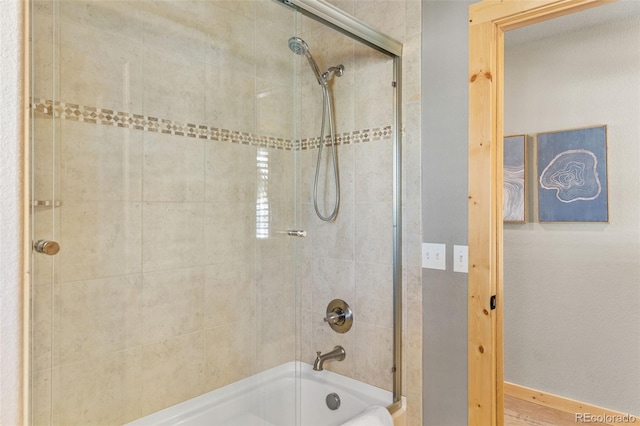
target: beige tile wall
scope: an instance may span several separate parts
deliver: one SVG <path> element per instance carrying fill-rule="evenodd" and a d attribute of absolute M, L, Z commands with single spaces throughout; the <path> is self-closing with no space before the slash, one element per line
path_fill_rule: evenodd
<path fill-rule="evenodd" d="M 316 350 L 328 350 L 340 342 L 348 349 L 347 361 L 333 364 L 335 370 L 381 387 L 390 388 L 391 342 L 391 141 L 388 137 L 366 143 L 340 145 L 343 208 L 334 224 L 316 223 L 310 196 L 316 150 L 298 152 L 296 160 L 288 150 L 259 148 L 259 143 L 235 144 L 177 134 L 190 123 L 237 131 L 236 138 L 284 137 L 272 146 L 286 147 L 292 128 L 298 129 L 295 138 L 315 137 L 321 97 L 316 83 L 302 81 L 308 66 L 286 49 L 286 40 L 301 28 L 322 68 L 343 62 L 346 74 L 333 84 L 338 133 L 390 126 L 390 62 L 335 33 L 294 22 L 290 12 L 267 1 L 172 2 L 62 1 L 55 6 L 44 0 L 34 4 L 35 64 L 33 97 L 140 115 L 149 126 L 93 125 L 72 120 L 75 109 L 62 121 L 37 113 L 34 135 L 38 141 L 36 197 L 63 200 L 62 208 L 38 210 L 34 231 L 60 241 L 63 250 L 55 261 L 36 257 L 34 268 L 34 419 L 36 424 L 114 424 L 128 421 L 297 357 L 310 362 Z M 341 1 L 338 6 L 405 42 L 404 72 L 404 177 L 405 387 L 411 424 L 421 424 L 420 360 L 421 304 L 419 257 L 420 228 L 419 101 L 419 20 L 418 1 L 370 2 Z M 308 239 L 292 241 L 273 231 L 269 238 L 256 240 L 256 195 L 260 188 L 255 158 L 267 152 L 269 159 L 268 187 L 271 231 L 289 229 L 296 209 L 300 227 L 309 229 Z M 338 296 L 347 299 L 362 313 L 352 332 L 337 337 L 321 320 L 327 301 Z M 154 118 L 172 120 L 171 134 L 153 133 Z M 293 167 L 299 169 L 297 205 L 294 210 Z M 291 81 L 298 81 L 301 97 L 294 101 Z M 283 312 L 283 307 L 295 306 L 298 293 L 301 309 Z M 273 321 L 275 311 L 283 321 Z"/>
<path fill-rule="evenodd" d="M 342 199 L 341 213 L 336 223 L 328 224 L 318 221 L 310 203 L 316 152 L 300 153 L 299 194 L 302 201 L 298 207 L 299 219 L 313 232 L 301 245 L 298 278 L 301 287 L 302 323 L 301 359 L 312 362 L 316 350 L 327 351 L 342 343 L 348 354 L 343 362 L 329 363 L 327 368 L 391 390 L 392 341 L 391 304 L 392 291 L 391 224 L 392 147 L 390 138 L 380 141 L 339 147 Z M 420 249 L 421 245 L 420 83 L 421 3 L 416 0 L 383 1 L 349 0 L 328 0 L 355 17 L 403 42 L 403 157 L 403 206 L 403 391 L 408 403 L 408 421 L 410 425 L 422 425 L 422 301 Z M 391 97 L 392 65 L 383 56 L 309 20 L 303 20 L 302 32 L 321 68 L 341 63 L 345 66 L 345 75 L 332 82 L 338 131 L 376 127 L 392 123 Z M 306 63 L 301 63 L 299 70 L 304 102 L 301 106 L 301 138 L 312 137 L 319 127 L 321 108 L 319 89 Z M 353 329 L 345 335 L 334 334 L 322 320 L 328 301 L 342 294 L 353 308 L 356 321 Z M 326 205 L 331 205 L 333 197 L 325 196 Z"/>
<path fill-rule="evenodd" d="M 267 8 L 254 2 L 193 2 L 37 1 L 34 6 L 34 35 L 36 39 L 33 99 L 38 104 L 34 135 L 37 139 L 36 198 L 63 201 L 61 208 L 39 208 L 34 232 L 59 241 L 63 248 L 53 265 L 51 259 L 35 258 L 33 411 L 35 424 L 120 424 L 245 377 L 259 370 L 294 358 L 294 325 L 273 327 L 273 313 L 283 299 L 293 301 L 293 281 L 286 273 L 291 262 L 291 242 L 278 233 L 256 244 L 255 231 L 258 145 L 269 145 L 269 194 L 272 225 L 285 229 L 292 219 L 291 176 L 290 128 L 294 119 L 278 120 L 279 114 L 291 106 L 291 92 L 286 85 L 291 76 L 290 55 L 281 55 L 260 71 L 268 53 L 256 54 L 256 46 L 264 51 L 271 42 L 283 43 L 294 28 L 292 14 L 261 15 L 257 20 L 280 20 L 269 28 L 261 28 L 262 41 L 255 37 L 256 8 Z M 291 347 L 288 355 L 280 347 Z"/>

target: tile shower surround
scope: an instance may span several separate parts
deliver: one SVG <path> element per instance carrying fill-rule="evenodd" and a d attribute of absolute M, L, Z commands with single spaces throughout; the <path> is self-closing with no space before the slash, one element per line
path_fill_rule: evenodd
<path fill-rule="evenodd" d="M 71 160 L 53 182 L 66 203 L 48 218 L 62 224 L 61 235 L 69 238 L 81 226 L 84 240 L 95 232 L 120 239 L 99 241 L 102 245 L 116 243 L 106 263 L 93 258 L 80 272 L 75 262 L 65 262 L 54 278 L 55 285 L 36 285 L 39 324 L 37 368 L 34 372 L 35 415 L 46 423 L 86 424 L 97 421 L 117 423 L 202 392 L 205 384 L 233 382 L 254 371 L 281 361 L 277 355 L 297 342 L 284 340 L 264 318 L 284 295 L 291 298 L 292 288 L 282 289 L 291 260 L 281 239 L 252 240 L 233 247 L 214 265 L 190 262 L 201 253 L 179 244 L 185 254 L 172 270 L 156 270 L 169 256 L 139 257 L 158 241 L 139 240 L 159 226 L 178 226 L 189 240 L 202 241 L 203 228 L 210 240 L 215 222 L 224 223 L 243 209 L 255 209 L 256 178 L 246 182 L 236 177 L 252 175 L 260 142 L 269 149 L 274 218 L 273 229 L 288 225 L 292 191 L 310 201 L 310 175 L 297 176 L 298 188 L 291 188 L 291 176 L 283 176 L 282 164 L 292 158 L 287 151 L 299 149 L 300 170 L 312 168 L 319 140 L 298 138 L 296 146 L 285 138 L 294 124 L 294 110 L 280 108 L 289 101 L 290 74 L 291 54 L 285 47 L 276 55 L 265 46 L 286 45 L 290 13 L 265 1 L 190 2 L 191 8 L 172 8 L 173 2 L 58 1 L 62 24 L 55 26 L 47 1 L 36 1 L 36 23 L 42 43 L 37 44 L 36 99 L 61 99 L 78 105 L 65 104 L 57 124 L 36 118 L 36 132 L 46 147 L 52 130 L 63 135 L 62 151 L 39 165 L 44 175 L 63 158 Z M 328 0 L 334 5 L 405 43 L 403 62 L 403 261 L 404 349 L 403 394 L 407 395 L 410 425 L 421 425 L 421 384 L 420 173 L 420 1 L 414 0 L 375 2 Z M 350 245 L 379 221 L 369 214 L 368 226 L 356 227 L 357 206 L 385 208 L 372 179 L 379 182 L 382 169 L 370 151 L 389 153 L 390 139 L 364 145 L 372 136 L 352 129 L 371 129 L 390 121 L 371 96 L 384 89 L 369 79 L 354 80 L 351 72 L 339 81 L 349 89 L 335 94 L 343 108 L 338 114 L 338 142 L 344 145 L 339 156 L 345 168 L 345 220 L 349 223 Z M 336 263 L 341 273 L 356 280 L 356 304 L 378 302 L 357 297 L 369 294 L 359 283 L 370 285 L 389 274 L 390 265 L 346 260 L 343 222 L 313 243 L 310 237 L 305 243 L 310 254 L 320 250 L 319 264 Z M 300 32 L 319 57 L 369 75 L 376 60 L 343 43 L 331 32 L 303 17 Z M 332 347 L 333 339 L 326 331 L 312 300 L 326 296 L 302 287 L 303 306 L 300 321 L 303 356 L 312 355 L 306 348 Z M 257 290 L 251 317 L 240 323 L 241 342 L 221 324 L 234 318 L 223 306 L 215 305 L 216 316 L 202 317 L 210 309 L 189 305 L 215 304 L 221 291 L 243 301 Z M 100 327 L 66 331 L 69 319 L 52 317 L 50 308 L 73 306 L 87 291 L 91 292 L 80 306 L 96 313 L 88 318 Z M 112 334 L 104 318 L 148 337 L 121 335 L 125 347 L 132 337 L 141 341 L 119 352 L 89 344 Z M 379 358 L 371 339 L 381 327 L 373 322 L 361 330 L 371 362 Z M 299 129 L 316 129 L 304 117 L 317 117 L 320 102 L 300 106 Z M 137 267 L 124 277 L 106 277 L 131 251 Z M 255 244 L 256 261 L 263 262 L 255 275 L 245 276 L 244 252 Z M 170 282 L 185 279 L 200 283 L 189 287 L 189 298 L 175 298 Z M 104 317 L 109 303 L 134 305 L 127 318 Z M 181 120 L 162 123 L 165 131 L 144 131 L 144 115 Z M 85 171 L 82 152 L 103 156 L 105 162 L 95 170 Z M 203 128 L 204 135 L 191 131 L 199 123 L 242 131 L 217 133 L 226 143 L 216 143 L 214 129 Z M 222 345 L 234 354 L 221 365 L 213 365 L 212 353 Z M 132 241 L 124 241 L 116 224 L 125 220 L 136 231 Z M 314 218 L 310 202 L 295 205 L 303 220 Z M 341 259 L 329 259 L 325 244 L 337 245 Z M 301 261 L 301 272 L 322 269 L 322 265 Z M 79 346 L 78 361 L 61 360 L 73 353 L 71 344 Z M 256 75 L 254 61 L 256 57 L 269 79 Z M 237 170 L 236 161 L 252 164 L 252 170 Z M 231 197 L 234 207 L 230 213 L 220 208 Z M 228 95 L 253 101 L 228 103 Z M 189 181 L 204 172 L 204 196 L 201 182 Z M 256 99 L 253 89 L 274 95 Z M 177 314 L 167 318 L 162 301 Z M 106 188 L 95 188 L 104 177 L 110 179 Z M 99 126 L 84 126 L 85 114 Z M 248 352 L 255 353 L 250 361 L 236 355 Z M 52 321 L 63 327 L 65 335 L 59 336 Z M 193 319 L 203 322 L 201 329 L 193 330 Z M 91 247 L 72 250 L 82 257 Z M 57 349 L 48 348 L 54 331 Z M 235 184 L 221 187 L 227 175 Z M 140 216 L 151 224 L 141 230 Z M 113 113 L 125 122 L 109 122 Z M 67 241 L 66 258 L 74 255 Z M 159 321 L 167 327 L 145 327 Z M 92 112 L 81 106 L 101 105 Z M 169 235 L 172 244 L 185 242 Z M 157 75 L 157 69 L 167 70 L 165 77 Z M 238 230 L 224 230 L 224 238 Z M 252 226 L 243 219 L 238 227 Z M 199 158 L 206 155 L 203 171 Z M 209 95 L 201 98 L 205 85 Z M 208 256 L 221 254 L 208 249 Z M 99 401 L 93 397 L 101 389 Z"/>
<path fill-rule="evenodd" d="M 313 148 L 317 148 L 319 144 L 319 138 L 307 138 L 294 143 L 287 139 L 253 135 L 249 133 L 245 133 L 224 129 L 220 129 L 213 127 L 188 123 L 186 124 L 173 120 L 111 110 L 111 109 L 83 106 L 76 104 L 64 102 L 56 102 L 44 99 L 33 99 L 31 108 L 43 116 L 54 117 L 73 122 L 91 124 L 98 124 L 97 128 L 104 126 L 109 128 L 122 129 L 131 129 L 182 137 L 198 139 L 208 139 L 213 141 L 226 142 L 230 143 L 219 146 L 237 144 L 272 148 L 282 152 L 291 151 L 310 152 Z M 390 148 L 389 144 L 392 136 L 391 126 L 387 126 L 382 128 L 366 129 L 347 133 L 343 133 L 336 136 L 337 143 L 341 145 L 354 145 L 366 142 L 380 141 L 384 144 L 375 150 L 377 153 L 381 149 L 386 152 Z M 73 363 L 80 362 L 91 355 L 96 356 L 102 356 L 99 354 L 111 352 L 108 350 L 102 350 L 95 345 L 89 352 L 76 350 L 69 353 L 69 342 L 65 343 L 66 350 L 63 350 L 60 355 L 66 360 L 65 364 L 69 361 Z M 110 292 L 119 287 L 117 284 L 112 283 L 108 277 L 100 278 L 104 274 L 99 272 L 81 274 L 76 270 L 73 281 L 80 278 L 84 281 L 89 280 L 93 285 L 106 286 L 105 290 Z M 185 334 L 185 330 L 172 330 L 164 331 L 159 329 L 157 330 L 146 330 L 145 334 L 146 344 L 150 344 L 172 338 L 179 338 Z M 167 275 L 164 280 L 169 280 L 163 287 L 170 288 L 169 282 L 173 281 L 190 282 L 195 280 L 173 277 L 171 270 L 157 273 L 159 278 Z M 362 338 L 371 341 L 375 341 L 375 331 L 376 327 L 366 326 L 363 322 Z M 101 335 L 104 336 L 109 325 L 105 323 L 103 327 L 98 327 L 105 333 L 100 333 L 95 327 L 96 336 L 91 336 L 86 333 L 79 333 L 86 339 L 99 341 Z M 145 411 L 152 409 L 159 409 L 174 402 L 170 399 L 160 398 L 153 407 L 146 407 Z M 90 289 L 84 282 L 80 284 L 70 284 L 69 288 L 73 288 L 74 297 L 80 297 L 79 295 L 87 292 L 75 288 L 84 286 Z M 371 200 L 379 198 L 373 194 L 369 194 L 370 190 L 364 188 L 361 194 L 362 200 Z M 331 336 L 326 336 L 322 329 L 317 336 L 321 341 L 326 340 L 328 345 Z M 102 313 L 98 317 L 108 316 L 108 312 L 105 307 L 93 307 Z M 67 322 L 63 322 L 59 324 L 66 329 L 73 330 L 68 320 L 63 318 Z M 109 144 L 109 138 L 103 138 L 100 140 L 93 140 L 99 144 Z M 377 384 L 382 387 L 388 387 L 386 381 L 389 378 L 385 376 L 384 380 Z M 68 412 L 61 416 L 64 418 L 71 418 L 75 416 L 72 412 Z M 353 152 L 344 159 L 349 163 L 356 159 L 350 157 Z M 153 268 L 146 272 L 146 275 L 151 276 L 155 273 Z M 75 137 L 70 134 L 67 137 L 74 139 L 79 136 L 76 131 Z M 178 295 L 174 295 L 170 300 L 179 300 Z M 38 363 L 41 368 L 47 363 L 45 358 L 43 363 Z M 96 300 L 101 298 L 95 295 L 89 300 Z M 251 372 L 243 370 L 243 375 L 249 375 Z M 67 301 L 72 293 L 67 296 L 65 292 L 64 296 Z M 47 300 L 51 297 L 45 294 L 43 299 Z M 163 143 L 169 143 L 173 139 L 169 138 Z M 375 354 L 370 354 L 369 358 L 376 358 Z M 70 229 L 63 229 L 67 235 Z M 77 331 L 70 334 L 77 337 Z M 72 222 L 77 225 L 77 217 Z M 141 283 L 137 283 L 133 287 L 139 287 Z M 178 361 L 174 359 L 176 365 L 181 365 Z M 69 385 L 64 388 L 78 387 Z M 98 212 L 93 212 L 90 216 L 94 216 Z M 134 217 L 137 216 L 137 209 L 134 213 Z M 355 297 L 349 297 L 350 300 L 355 300 Z M 171 315 L 163 315 L 165 319 Z M 180 227 L 187 226 L 184 222 Z M 309 350 L 305 352 L 312 353 L 314 351 Z M 126 298 L 132 300 L 132 297 L 127 296 Z M 239 368 L 235 370 L 241 371 L 243 369 Z M 387 347 L 392 342 L 387 342 Z M 74 149 L 70 145 L 68 149 Z M 117 214 L 114 210 L 111 214 Z M 369 264 L 369 268 L 373 266 L 373 264 Z M 68 277 L 62 281 L 68 281 Z M 322 301 L 327 297 L 321 297 Z M 163 324 L 169 321 L 161 321 Z M 147 208 L 152 209 L 150 204 Z M 185 318 L 180 319 L 183 323 Z M 71 208 L 72 204 L 67 203 Z M 352 227 L 355 224 L 350 222 Z M 64 274 L 65 278 L 69 274 Z M 135 336 L 131 338 L 135 341 Z M 348 370 L 343 372 L 348 374 Z M 373 379 L 369 377 L 369 382 Z M 89 125 L 87 129 L 92 128 Z M 74 318 L 78 315 L 72 315 Z M 201 280 L 195 279 L 196 282 Z M 45 355 L 49 351 L 45 351 Z M 71 143 L 71 140 L 66 141 Z M 82 323 L 87 322 L 83 320 Z M 68 368 L 68 366 L 62 368 Z"/>
<path fill-rule="evenodd" d="M 178 402 L 191 394 L 188 390 L 164 391 L 140 390 L 140 383 L 134 379 L 138 373 L 130 366 L 140 361 L 145 365 L 142 383 L 153 382 L 156 389 L 171 389 L 178 375 L 187 375 L 193 383 L 199 380 L 209 383 L 226 383 L 251 374 L 254 368 L 268 368 L 278 360 L 267 354 L 278 352 L 269 347 L 270 342 L 277 342 L 277 336 L 263 326 L 261 332 L 252 331 L 258 324 L 258 312 L 256 305 L 249 311 L 256 311 L 250 320 L 241 323 L 241 335 L 252 336 L 251 340 L 264 340 L 260 345 L 267 345 L 261 360 L 238 359 L 224 370 L 236 372 L 222 377 L 209 377 L 219 366 L 197 364 L 181 373 L 175 369 L 183 364 L 180 360 L 185 349 L 192 358 L 198 359 L 206 352 L 212 350 L 211 343 L 202 343 L 199 339 L 209 342 L 228 341 L 232 347 L 234 339 L 229 336 L 218 336 L 221 330 L 219 318 L 208 318 L 205 311 L 188 308 L 197 304 L 193 298 L 202 292 L 201 284 L 189 285 L 184 295 L 173 286 L 174 282 L 194 283 L 207 282 L 218 273 L 216 268 L 206 266 L 206 274 L 198 267 L 180 268 L 155 272 L 156 266 L 150 265 L 140 278 L 130 274 L 122 277 L 101 277 L 104 273 L 75 271 L 82 280 L 63 285 L 57 299 L 65 308 L 66 315 L 57 314 L 56 320 L 65 333 L 57 338 L 63 339 L 56 355 L 54 383 L 47 385 L 47 354 L 54 355 L 45 349 L 37 375 L 38 388 L 44 389 L 48 386 L 67 390 L 72 395 L 84 394 L 92 382 L 85 379 L 92 377 L 91 368 L 106 368 L 112 361 L 116 369 L 124 371 L 124 381 L 104 390 L 109 396 L 107 403 L 96 405 L 83 398 L 79 405 L 88 409 L 88 414 L 79 416 L 69 404 L 60 403 L 56 416 L 61 423 L 78 424 L 99 418 L 105 421 L 121 421 L 108 413 L 123 409 L 122 403 L 127 400 L 139 402 L 126 405 L 122 419 L 136 418 L 139 408 L 145 414 Z M 240 145 L 269 148 L 279 151 L 286 156 L 286 151 L 305 152 L 313 156 L 312 149 L 319 147 L 319 138 L 310 138 L 297 141 L 245 133 L 199 124 L 185 123 L 167 119 L 43 99 L 33 99 L 31 107 L 40 115 L 77 123 L 96 124 L 95 128 L 130 129 L 169 136 L 163 143 L 168 147 L 175 136 L 177 144 L 190 138 L 224 143 L 211 145 L 217 147 Z M 110 316 L 109 307 L 114 297 L 109 297 L 109 301 L 101 302 L 101 292 L 116 294 L 115 298 L 132 301 L 134 306 L 143 305 L 143 323 L 152 325 L 145 327 L 140 348 L 136 343 L 140 338 L 135 330 L 127 333 L 117 352 L 113 352 L 113 342 L 103 342 L 111 326 L 122 325 L 118 320 L 106 321 Z M 387 151 L 392 135 L 391 126 L 337 134 L 337 143 L 341 145 L 361 145 L 365 142 L 382 141 L 385 147 L 375 148 L 378 144 L 366 144 L 376 151 Z M 361 322 L 359 338 L 366 342 L 380 341 L 385 348 L 392 344 L 385 336 L 390 336 L 388 327 Z M 328 347 L 333 337 L 320 329 L 309 332 L 318 341 L 304 345 Z M 358 377 L 387 389 L 389 376 L 383 377 Z M 214 279 L 221 282 L 248 282 L 239 294 L 249 294 L 257 284 L 235 279 Z M 53 288 L 42 287 L 38 289 L 40 303 L 51 299 Z M 265 276 L 278 276 L 276 269 L 282 268 L 282 261 L 262 265 L 270 270 Z M 47 417 L 48 404 L 38 403 L 36 418 L 40 420 Z M 362 354 L 374 364 L 387 359 L 375 353 Z M 127 318 L 138 321 L 140 313 L 133 307 L 125 312 Z M 155 372 L 164 371 L 166 362 L 171 366 L 164 379 L 149 375 Z M 108 136 L 90 140 L 94 144 L 103 145 L 111 143 Z M 109 381 L 106 371 L 94 384 L 101 386 Z M 314 323 L 305 311 L 303 315 L 305 330 Z M 67 134 L 68 149 L 73 149 L 73 142 L 78 134 Z M 349 362 L 334 368 L 349 376 L 349 370 L 341 371 L 341 367 L 353 367 Z M 129 387 L 125 397 L 121 398 L 115 395 L 123 387 Z M 365 190 L 360 194 L 368 200 L 378 199 Z M 205 321 L 204 331 L 197 331 L 195 323 Z M 167 311 L 168 308 L 191 313 L 182 315 Z M 74 209 L 80 205 L 67 200 L 67 208 Z M 144 203 L 151 214 L 156 210 L 153 204 Z M 385 366 L 368 364 L 364 367 L 378 369 Z M 168 306 L 161 305 L 160 300 L 173 300 Z M 357 342 L 343 342 L 351 349 Z M 98 211 L 92 211 L 90 217 L 99 217 Z M 350 268 L 358 267 L 362 269 L 363 264 L 354 263 Z M 67 236 L 71 230 L 63 227 L 62 232 Z M 178 306 L 173 306 L 185 297 L 189 298 Z M 159 210 L 155 216 L 164 216 L 166 212 Z M 79 323 L 70 322 L 74 318 L 83 318 Z M 78 306 L 72 300 L 86 300 Z M 220 313 L 225 309 L 216 306 L 215 312 Z M 349 163 L 355 159 L 348 156 L 344 159 Z M 353 213 L 342 212 L 353 220 Z M 212 299 L 207 295 L 209 303 L 215 303 L 216 298 Z M 359 299 L 355 304 L 371 302 Z M 204 370 L 206 379 L 198 379 Z M 136 209 L 130 213 L 137 216 L 140 212 Z M 79 217 L 70 221 L 77 225 Z M 188 227 L 187 223 L 181 223 L 180 228 Z M 267 291 L 266 299 L 274 298 Z M 242 344 L 239 353 L 247 350 Z M 117 215 L 117 205 L 111 213 Z M 81 339 L 82 344 L 69 339 Z M 86 303 L 89 308 L 87 313 L 83 307 Z M 91 126 L 86 126 L 87 131 L 92 132 Z M 241 253 L 235 253 L 234 257 L 241 257 Z M 279 282 L 291 282 L 283 278 Z M 239 265 L 238 271 L 245 270 Z"/>
<path fill-rule="evenodd" d="M 131 129 L 224 142 L 285 150 L 304 150 L 318 148 L 320 144 L 320 138 L 306 138 L 295 141 L 271 136 L 258 135 L 251 133 L 219 128 L 202 124 L 185 123 L 165 118 L 161 118 L 101 108 L 45 99 L 34 99 L 31 103 L 32 109 L 46 115 L 61 119 Z M 392 135 L 391 125 L 378 128 L 357 130 L 336 135 L 336 144 L 343 145 L 390 139 Z M 325 145 L 330 145 L 330 136 L 325 136 Z"/>

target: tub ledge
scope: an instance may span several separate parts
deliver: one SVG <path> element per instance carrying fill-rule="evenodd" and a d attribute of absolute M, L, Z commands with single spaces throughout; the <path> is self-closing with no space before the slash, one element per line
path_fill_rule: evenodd
<path fill-rule="evenodd" d="M 407 424 L 406 397 L 402 396 L 401 400 L 387 407 L 391 415 L 394 422 L 394 426 L 406 426 Z"/>

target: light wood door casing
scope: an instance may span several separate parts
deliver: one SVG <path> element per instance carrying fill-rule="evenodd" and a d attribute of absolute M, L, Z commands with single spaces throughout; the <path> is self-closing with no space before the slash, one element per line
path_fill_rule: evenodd
<path fill-rule="evenodd" d="M 469 250 L 468 302 L 468 425 L 504 425 L 503 382 L 503 311 L 502 218 L 503 96 L 504 32 L 615 1 L 611 0 L 485 0 L 471 5 L 469 9 L 469 152 L 468 238 Z M 496 296 L 495 310 L 491 309 L 491 297 Z"/>

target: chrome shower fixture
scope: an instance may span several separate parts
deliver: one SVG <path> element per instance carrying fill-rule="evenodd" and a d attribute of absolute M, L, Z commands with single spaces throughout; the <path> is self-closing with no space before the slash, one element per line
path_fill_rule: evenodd
<path fill-rule="evenodd" d="M 298 37 L 291 37 L 288 41 L 288 46 L 292 52 L 298 55 L 304 55 L 307 59 L 317 80 L 320 85 L 326 85 L 331 78 L 336 75 L 341 78 L 344 72 L 344 66 L 341 64 L 331 67 L 330 66 L 326 72 L 321 73 L 320 69 L 310 52 L 309 47 L 305 41 Z"/>
<path fill-rule="evenodd" d="M 334 67 L 329 67 L 327 71 L 326 72 L 322 74 L 322 77 L 325 82 L 329 81 L 333 75 L 340 77 L 344 74 L 344 65 L 340 64 Z"/>
<path fill-rule="evenodd" d="M 299 37 L 291 37 L 288 41 L 288 46 L 292 52 L 298 55 L 303 55 L 306 57 L 319 84 L 323 84 L 324 80 L 318 66 L 310 52 L 307 43 Z"/>
<path fill-rule="evenodd" d="M 341 64 L 333 67 L 329 67 L 327 71 L 322 73 L 310 52 L 309 47 L 305 41 L 298 37 L 291 37 L 288 41 L 288 45 L 291 51 L 298 55 L 304 55 L 307 59 L 318 82 L 322 88 L 323 96 L 322 122 L 320 131 L 319 146 L 317 158 L 313 192 L 313 196 L 314 208 L 317 215 L 322 221 L 329 222 L 335 220 L 339 211 L 340 201 L 340 188 L 335 131 L 335 125 L 333 119 L 332 102 L 331 95 L 328 83 L 334 75 L 339 77 L 343 75 L 345 67 Z M 323 147 L 325 144 L 325 125 L 327 116 L 329 121 L 330 141 L 330 151 L 332 159 L 332 164 L 335 188 L 334 199 L 334 205 L 332 211 L 329 215 L 324 215 L 320 210 L 318 203 L 318 185 L 321 163 Z"/>
<path fill-rule="evenodd" d="M 353 322 L 353 312 L 348 304 L 343 299 L 334 299 L 328 304 L 324 321 L 328 323 L 333 330 L 339 333 L 346 333 L 351 329 Z"/>

